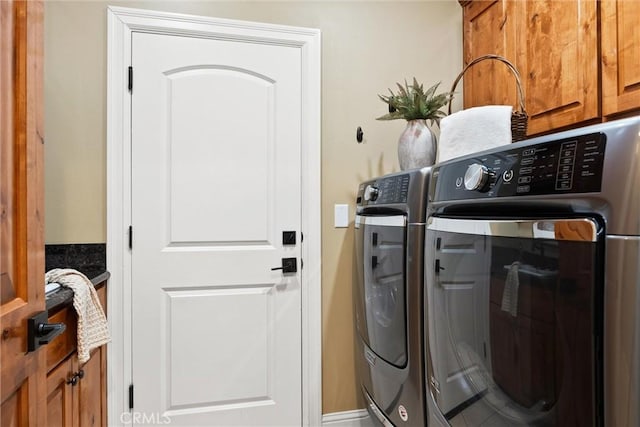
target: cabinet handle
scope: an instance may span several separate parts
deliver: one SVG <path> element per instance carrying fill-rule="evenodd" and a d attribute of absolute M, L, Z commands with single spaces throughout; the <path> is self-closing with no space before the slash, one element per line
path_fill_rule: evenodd
<path fill-rule="evenodd" d="M 71 378 L 67 380 L 66 384 L 70 384 L 72 386 L 76 386 L 79 380 L 79 379 L 77 375 L 78 374 L 74 374 Z"/>
<path fill-rule="evenodd" d="M 73 386 L 77 385 L 80 379 L 84 378 L 85 374 L 84 369 L 83 371 L 82 369 L 72 375 L 71 378 L 66 381 L 66 384 L 69 384 Z"/>

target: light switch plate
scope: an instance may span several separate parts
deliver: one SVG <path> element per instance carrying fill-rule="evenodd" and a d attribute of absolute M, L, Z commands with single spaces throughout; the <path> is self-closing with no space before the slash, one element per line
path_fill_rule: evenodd
<path fill-rule="evenodd" d="M 348 227 L 349 223 L 349 204 L 334 204 L 334 228 L 343 228 Z"/>

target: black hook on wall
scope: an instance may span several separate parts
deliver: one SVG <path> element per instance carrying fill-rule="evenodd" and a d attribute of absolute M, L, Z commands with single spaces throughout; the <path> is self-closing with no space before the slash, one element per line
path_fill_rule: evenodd
<path fill-rule="evenodd" d="M 356 135 L 356 139 L 358 143 L 362 143 L 363 139 L 363 131 L 361 127 L 359 125 L 357 128 Z"/>

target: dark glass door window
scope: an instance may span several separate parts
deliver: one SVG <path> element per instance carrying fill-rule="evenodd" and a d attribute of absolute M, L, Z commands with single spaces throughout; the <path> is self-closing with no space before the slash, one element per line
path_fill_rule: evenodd
<path fill-rule="evenodd" d="M 429 375 L 434 396 L 441 411 L 454 425 L 461 417 L 469 425 L 589 426 L 596 424 L 600 391 L 600 320 L 602 313 L 602 277 L 597 223 L 588 219 L 510 222 L 496 221 L 437 219 L 427 229 L 427 253 L 432 252 L 427 277 L 428 327 L 431 364 Z"/>
<path fill-rule="evenodd" d="M 356 256 L 357 280 L 354 297 L 356 301 L 356 320 L 358 333 L 371 350 L 379 357 L 394 365 L 401 367 L 405 366 L 407 361 L 406 346 L 405 259 L 406 220 L 404 216 L 359 216 L 356 220 Z"/>

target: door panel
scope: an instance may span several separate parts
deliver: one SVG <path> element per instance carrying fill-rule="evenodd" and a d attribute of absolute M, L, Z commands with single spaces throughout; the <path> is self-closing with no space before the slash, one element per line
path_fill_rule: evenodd
<path fill-rule="evenodd" d="M 596 0 L 578 0 L 576 1 L 536 1 L 516 2 L 518 21 L 522 25 L 517 34 L 517 46 L 525 46 L 517 61 L 518 68 L 524 73 L 523 78 L 527 112 L 529 116 L 528 134 L 534 134 L 593 119 L 599 117 L 598 44 L 598 29 L 596 24 L 597 4 Z"/>
<path fill-rule="evenodd" d="M 0 6 L 0 98 L 0 130 L 2 138 L 0 148 L 0 326 L 2 331 L 0 341 L 0 409 L 2 425 L 36 426 L 46 424 L 46 378 L 45 353 L 42 349 L 27 353 L 27 318 L 44 309 L 43 172 L 42 121 L 42 34 L 43 4 L 36 1 L 1 1 Z"/>
<path fill-rule="evenodd" d="M 68 427 L 76 425 L 77 423 L 73 409 L 77 407 L 77 398 L 74 394 L 72 385 L 67 382 L 72 374 L 75 370 L 74 359 L 69 357 L 49 373 L 47 377 L 47 427 Z"/>
<path fill-rule="evenodd" d="M 516 42 L 513 36 L 516 32 L 516 21 L 513 17 L 515 6 L 514 2 L 505 0 L 471 2 L 463 8 L 464 58 L 465 65 L 470 63 L 475 59 L 484 55 L 492 54 L 501 55 L 515 65 L 516 59 Z M 465 108 L 488 105 L 518 105 L 516 80 L 505 64 L 492 60 L 480 62 L 468 69 L 463 78 L 464 86 L 464 104 Z"/>
<path fill-rule="evenodd" d="M 107 424 L 106 403 L 106 347 L 104 346 L 93 350 L 91 354 L 91 358 L 83 365 L 79 368 L 84 372 L 83 378 L 78 382 L 77 389 L 77 406 L 79 414 L 79 426 L 81 427 L 114 425 L 114 423 Z"/>
<path fill-rule="evenodd" d="M 166 306 L 170 321 L 167 330 L 165 351 L 171 354 L 168 376 L 171 380 L 171 407 L 178 407 L 195 403 L 221 405 L 243 401 L 247 406 L 273 404 L 271 397 L 274 384 L 272 368 L 275 361 L 273 343 L 269 338 L 269 329 L 274 324 L 272 304 L 274 294 L 272 286 L 258 287 L 186 290 L 166 291 Z M 211 352 L 211 343 L 224 343 L 224 347 L 218 351 Z M 209 319 L 207 321 L 193 325 L 192 318 Z M 224 328 L 211 328 L 212 325 L 225 325 Z"/>
<path fill-rule="evenodd" d="M 604 115 L 611 115 L 628 111 L 634 109 L 640 108 L 640 47 L 640 30 L 637 24 L 640 20 L 640 2 L 621 0 L 605 0 L 600 2 L 602 58 L 602 106 Z"/>
<path fill-rule="evenodd" d="M 270 237 L 267 232 L 273 228 L 274 201 L 272 197 L 275 171 L 273 118 L 275 103 L 275 82 L 265 76 L 258 76 L 245 69 L 228 69 L 202 65 L 167 72 L 167 105 L 172 106 L 168 116 L 168 143 L 171 183 L 170 210 L 171 244 L 193 242 L 218 244 L 230 241 L 252 242 L 266 244 Z M 250 209 L 237 209 L 250 193 L 252 197 Z M 229 227 L 229 217 L 242 224 L 241 228 Z M 213 96 L 202 96 L 203 88 Z M 198 102 L 199 108 L 194 110 L 194 99 Z M 211 193 L 216 197 L 202 197 Z"/>
<path fill-rule="evenodd" d="M 132 95 L 132 222 L 134 233 L 132 256 L 133 354 L 133 377 L 136 395 L 134 411 L 167 415 L 173 423 L 185 425 L 297 425 L 301 424 L 301 326 L 300 273 L 284 275 L 271 269 L 280 265 L 283 257 L 299 257 L 300 246 L 282 246 L 283 230 L 300 230 L 300 167 L 301 59 L 299 49 L 286 46 L 173 36 L 134 33 L 132 45 L 135 88 Z"/>

